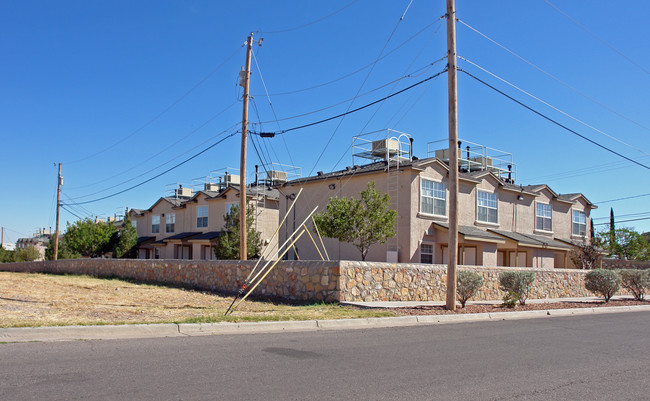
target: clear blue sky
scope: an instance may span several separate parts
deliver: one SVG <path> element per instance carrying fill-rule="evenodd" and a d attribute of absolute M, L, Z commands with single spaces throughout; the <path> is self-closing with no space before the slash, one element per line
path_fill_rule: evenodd
<path fill-rule="evenodd" d="M 410 0 L 278 1 L 227 2 L 223 1 L 68 1 L 48 2 L 27 0 L 0 4 L 0 136 L 2 140 L 2 175 L 0 221 L 9 242 L 55 223 L 56 163 L 63 162 L 63 202 L 94 200 L 144 181 L 219 140 L 218 134 L 236 132 L 241 116 L 241 92 L 236 79 L 246 57 L 243 45 L 249 32 L 265 41 L 253 50 L 262 75 L 253 60 L 251 88 L 256 108 L 251 104 L 251 130 L 277 131 L 323 119 L 378 99 L 443 70 L 445 62 L 429 65 L 446 54 L 444 21 L 435 22 L 445 11 L 445 1 L 414 0 L 400 23 Z M 458 54 L 616 140 L 602 134 L 525 95 L 461 59 L 459 66 L 579 133 L 645 165 L 650 165 L 650 29 L 647 24 L 650 8 L 648 1 L 551 1 L 576 22 L 572 21 L 544 0 L 457 1 L 457 17 L 540 68 L 535 68 L 463 25 L 458 23 Z M 520 185 L 546 183 L 558 193 L 582 192 L 600 207 L 592 214 L 597 223 L 606 222 L 610 206 L 621 220 L 650 217 L 650 196 L 608 203 L 598 202 L 650 193 L 650 171 L 607 152 L 550 123 L 467 76 L 459 74 L 459 137 L 513 153 Z M 426 157 L 426 142 L 447 138 L 446 74 L 380 104 L 340 119 L 259 142 L 265 160 L 302 167 L 304 173 L 342 168 L 351 163 L 349 146 L 353 135 L 390 127 L 413 135 L 415 156 Z M 103 201 L 70 207 L 77 215 L 108 216 L 127 208 L 148 208 L 162 195 L 166 184 L 185 183 L 224 167 L 239 167 L 239 140 L 237 134 L 186 164 L 142 186 Z M 320 112 L 276 123 L 262 82 L 263 77 L 279 120 L 336 105 Z M 618 224 L 650 232 L 650 219 Z M 260 161 L 249 141 L 249 174 Z M 64 210 L 61 227 L 77 218 Z M 373 67 L 352 73 L 386 55 Z M 301 91 L 343 77 L 335 83 Z M 348 100 L 372 90 L 352 103 Z M 413 76 L 388 84 L 408 74 Z"/>

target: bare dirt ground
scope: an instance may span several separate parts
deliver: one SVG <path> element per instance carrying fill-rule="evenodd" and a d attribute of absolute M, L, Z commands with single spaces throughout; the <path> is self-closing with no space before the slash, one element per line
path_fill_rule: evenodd
<path fill-rule="evenodd" d="M 300 306 L 247 300 L 231 315 L 224 317 L 224 313 L 234 298 L 216 294 L 155 285 L 142 284 L 116 279 L 101 279 L 85 276 L 16 273 L 0 272 L 0 327 L 22 327 L 68 325 L 117 324 L 180 322 L 263 321 L 358 318 L 415 315 L 498 312 L 636 305 L 650 305 L 650 301 L 638 302 L 634 301 L 535 303 L 509 308 L 493 305 L 471 304 L 452 313 L 441 306 L 430 306 L 399 308 L 363 308 L 322 303 Z"/>
<path fill-rule="evenodd" d="M 85 276 L 16 273 L 0 272 L 0 327 L 20 327 L 64 325 L 119 324 L 177 322 L 259 321 L 264 320 L 298 320 L 393 316 L 391 312 L 375 310 L 366 310 L 329 304 L 321 304 L 301 306 L 250 301 L 244 301 L 232 315 L 224 318 L 223 314 L 234 298 L 214 294 L 177 288 L 134 283 L 117 279 L 101 279 Z"/>

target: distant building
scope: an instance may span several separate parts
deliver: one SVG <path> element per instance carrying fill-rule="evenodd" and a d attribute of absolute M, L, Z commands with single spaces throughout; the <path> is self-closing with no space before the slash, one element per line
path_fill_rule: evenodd
<path fill-rule="evenodd" d="M 33 246 L 39 253 L 41 255 L 39 260 L 44 260 L 45 255 L 45 251 L 50 241 L 52 236 L 50 230 L 46 230 L 45 228 L 42 228 L 30 238 L 19 238 L 16 242 L 15 246 L 15 250 L 18 250 Z"/>

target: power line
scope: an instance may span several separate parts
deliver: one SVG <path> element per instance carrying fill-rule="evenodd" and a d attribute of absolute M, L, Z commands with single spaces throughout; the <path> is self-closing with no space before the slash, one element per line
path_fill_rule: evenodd
<path fill-rule="evenodd" d="M 621 154 L 587 137 L 567 127 L 521 102 L 510 96 L 493 86 L 468 72 L 462 69 L 458 68 L 458 70 L 468 75 L 476 80 L 525 108 L 532 112 L 562 128 L 583 139 L 603 149 L 620 157 L 644 168 L 650 170 L 649 166 L 640 163 L 635 160 Z"/>
<path fill-rule="evenodd" d="M 69 188 L 67 190 L 75 190 L 95 186 L 130 172 L 137 167 L 141 166 L 182 142 L 206 126 L 211 122 L 234 106 L 237 102 L 237 100 L 225 108 L 211 116 L 210 118 L 195 128 L 191 130 L 185 135 L 161 150 L 127 169 L 124 170 L 116 174 L 101 180 L 96 181 L 90 184 Z M 118 186 L 131 181 L 151 171 L 151 170 L 125 181 L 112 187 Z M 194 149 L 193 148 L 175 157 L 173 160 Z M 209 139 L 196 146 L 195 148 L 202 145 L 204 143 L 212 139 L 211 137 Z M 100 191 L 87 196 L 91 196 L 102 191 Z M 153 168 L 154 170 L 160 166 Z M 226 131 L 230 129 L 229 127 Z"/>
<path fill-rule="evenodd" d="M 424 83 L 437 77 L 441 75 L 447 71 L 447 67 L 440 72 L 422 80 L 403 89 L 399 91 L 367 104 L 363 106 L 345 112 L 331 117 L 314 122 L 295 127 L 289 128 L 276 133 L 278 135 L 320 124 L 326 122 L 357 112 L 364 109 L 398 95 Z"/>
<path fill-rule="evenodd" d="M 188 162 L 211 149 L 224 141 L 229 138 L 237 134 L 237 132 L 233 132 L 210 146 L 166 170 L 148 179 L 130 187 L 125 189 L 106 196 L 95 199 L 88 201 L 71 203 L 65 205 L 78 205 L 87 204 L 99 201 L 113 197 L 131 190 L 147 183 L 167 173 Z"/>
<path fill-rule="evenodd" d="M 180 97 L 158 114 L 141 126 L 123 138 L 111 145 L 95 153 L 74 161 L 66 162 L 67 165 L 80 162 L 87 160 L 114 148 L 133 136 L 150 125 L 174 107 L 186 98 L 190 94 L 205 82 L 222 67 L 240 51 L 237 49 L 227 58 L 203 78 Z"/>
<path fill-rule="evenodd" d="M 647 156 L 650 156 L 650 154 L 639 148 L 629 144 L 601 130 L 596 128 L 556 107 L 541 99 L 524 90 L 473 62 L 461 56 L 457 56 L 462 60 L 478 68 L 484 72 L 505 83 L 523 93 L 549 107 L 556 111 L 593 130 L 632 149 L 637 151 Z"/>
<path fill-rule="evenodd" d="M 615 215 L 617 222 L 619 218 L 640 217 L 645 216 L 650 214 L 650 210 L 646 212 L 632 213 L 619 215 Z M 612 217 L 608 216 L 604 216 L 602 217 L 597 217 L 591 218 L 594 220 L 608 220 Z"/>
<path fill-rule="evenodd" d="M 273 93 L 270 95 L 275 96 L 280 96 L 298 93 L 315 89 L 332 84 L 347 78 L 375 65 L 377 62 L 382 60 L 388 57 L 399 49 L 413 39 L 418 36 L 429 28 L 439 22 L 442 19 L 439 19 L 427 25 L 410 37 L 388 52 L 374 61 L 354 71 L 329 81 L 309 87 L 285 92 Z"/>
<path fill-rule="evenodd" d="M 79 196 L 72 199 L 76 200 L 90 197 L 92 196 L 109 190 L 120 186 L 125 184 L 156 170 L 168 164 L 193 150 L 198 148 L 210 141 L 222 135 L 239 124 L 237 123 L 224 130 L 217 134 L 207 139 L 201 143 L 170 159 L 142 173 L 127 180 L 123 181 L 119 183 L 87 195 Z M 105 180 L 105 181 L 114 178 L 119 175 L 116 175 Z"/>
<path fill-rule="evenodd" d="M 534 68 L 566 87 L 575 92 L 594 103 L 600 106 L 622 118 L 646 130 L 650 131 L 650 128 L 622 114 L 591 97 L 548 72 L 499 43 L 458 18 L 456 20 L 478 34 L 524 62 Z"/>
<path fill-rule="evenodd" d="M 76 217 L 80 220 L 85 220 L 83 219 L 85 218 L 81 217 L 72 211 L 67 208 L 62 204 L 61 203 L 61 208 L 65 210 L 69 213 Z"/>
<path fill-rule="evenodd" d="M 632 64 L 650 76 L 650 71 L 645 68 L 639 64 L 612 45 L 590 30 L 570 16 L 548 0 L 544 0 L 547 4 L 563 15 L 573 23 L 585 31 L 606 46 L 624 58 Z"/>
<path fill-rule="evenodd" d="M 650 196 L 650 193 L 645 193 L 647 194 L 643 194 L 625 197 L 613 199 L 597 202 L 595 203 L 599 204 L 615 202 L 625 200 L 638 198 L 643 197 Z"/>
<path fill-rule="evenodd" d="M 279 30 L 273 31 L 260 31 L 261 33 L 266 34 L 275 34 L 288 32 L 304 28 L 322 21 L 337 14 L 356 3 L 359 0 L 354 0 L 342 8 L 341 8 L 329 14 L 324 16 L 305 24 L 296 27 Z"/>
<path fill-rule="evenodd" d="M 641 218 L 625 220 L 617 221 L 614 223 L 622 223 L 636 221 L 650 220 L 650 217 L 644 217 L 646 218 Z M 611 224 L 608 222 L 604 222 L 606 223 L 595 223 L 594 226 L 601 225 L 607 225 Z"/>

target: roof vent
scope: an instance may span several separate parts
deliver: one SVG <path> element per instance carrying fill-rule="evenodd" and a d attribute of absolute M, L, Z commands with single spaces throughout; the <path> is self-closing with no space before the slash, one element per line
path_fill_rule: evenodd
<path fill-rule="evenodd" d="M 323 171 L 319 171 L 317 172 L 317 176 L 319 176 L 319 177 L 323 176 L 324 172 L 323 174 Z"/>

